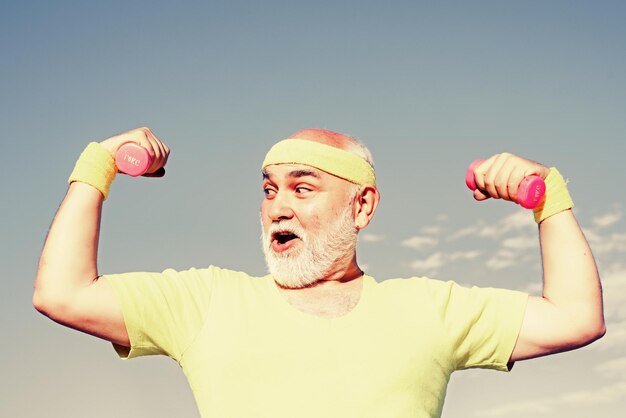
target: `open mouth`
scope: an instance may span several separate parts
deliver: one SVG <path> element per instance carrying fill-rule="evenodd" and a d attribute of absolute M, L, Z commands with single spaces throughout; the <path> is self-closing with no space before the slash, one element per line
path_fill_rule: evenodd
<path fill-rule="evenodd" d="M 274 250 L 278 252 L 284 251 L 291 247 L 296 239 L 299 239 L 299 236 L 294 233 L 290 231 L 278 231 L 272 234 L 272 240 L 271 245 Z"/>

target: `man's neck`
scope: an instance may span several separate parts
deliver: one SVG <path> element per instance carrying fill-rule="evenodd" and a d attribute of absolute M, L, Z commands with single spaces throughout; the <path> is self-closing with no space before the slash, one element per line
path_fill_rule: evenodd
<path fill-rule="evenodd" d="M 339 270 L 303 288 L 291 289 L 278 286 L 281 294 L 293 307 L 305 313 L 326 318 L 334 318 L 342 316 L 350 312 L 358 303 L 362 294 L 363 284 L 363 272 L 355 262 L 350 264 L 347 268 Z"/>

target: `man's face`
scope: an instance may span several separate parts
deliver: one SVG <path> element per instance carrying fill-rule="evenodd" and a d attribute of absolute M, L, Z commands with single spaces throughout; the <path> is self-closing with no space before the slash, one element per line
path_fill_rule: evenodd
<path fill-rule="evenodd" d="M 306 165 L 285 164 L 267 166 L 264 171 L 263 189 L 266 194 L 261 207 L 262 245 L 268 267 L 275 280 L 284 287 L 301 288 L 324 278 L 335 269 L 352 260 L 356 244 L 357 229 L 354 224 L 352 197 L 353 184 Z"/>

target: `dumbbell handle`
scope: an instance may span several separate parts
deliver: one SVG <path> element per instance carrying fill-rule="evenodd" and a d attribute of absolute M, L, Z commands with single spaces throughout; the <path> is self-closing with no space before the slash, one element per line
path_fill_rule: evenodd
<path fill-rule="evenodd" d="M 147 150 L 143 147 L 135 143 L 127 142 L 119 147 L 116 153 L 116 157 L 115 159 L 116 165 L 119 171 L 132 176 L 139 176 L 145 174 L 152 162 L 151 158 Z"/>
<path fill-rule="evenodd" d="M 524 178 L 519 184 L 517 194 L 517 203 L 527 209 L 533 209 L 539 205 L 543 198 L 546 188 L 544 180 L 539 176 L 535 175 L 531 175 Z M 466 185 L 472 190 L 476 190 L 477 188 L 474 175 L 474 169 L 479 165 L 485 161 L 483 160 L 475 160 L 469 167 L 466 173 Z"/>

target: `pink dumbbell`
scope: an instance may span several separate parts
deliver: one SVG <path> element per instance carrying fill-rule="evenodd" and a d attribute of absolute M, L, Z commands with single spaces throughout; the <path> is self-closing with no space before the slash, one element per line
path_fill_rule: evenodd
<path fill-rule="evenodd" d="M 546 188 L 544 180 L 540 177 L 536 175 L 532 175 L 524 178 L 519 184 L 517 194 L 517 203 L 527 209 L 533 209 L 539 205 L 545 193 Z M 466 185 L 472 190 L 477 190 L 473 170 L 479 165 L 485 161 L 483 160 L 475 160 L 469 167 L 466 173 Z"/>
<path fill-rule="evenodd" d="M 151 164 L 151 158 L 147 150 L 139 145 L 131 142 L 127 142 L 118 148 L 115 159 L 116 165 L 119 171 L 132 176 L 139 176 L 145 174 Z"/>

